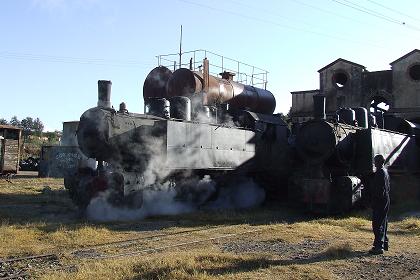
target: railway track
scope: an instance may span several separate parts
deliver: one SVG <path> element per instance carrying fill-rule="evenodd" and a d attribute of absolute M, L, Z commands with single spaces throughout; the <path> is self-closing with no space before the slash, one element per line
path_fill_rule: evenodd
<path fill-rule="evenodd" d="M 263 231 L 263 229 L 253 229 L 238 231 L 233 234 L 225 231 L 236 226 L 234 224 L 229 226 L 216 226 L 173 232 L 155 234 L 117 241 L 97 244 L 74 250 L 74 249 L 59 253 L 52 253 L 19 257 L 7 259 L 0 259 L 0 280 L 13 279 L 29 279 L 32 275 L 49 271 L 58 270 L 77 270 L 77 265 L 68 265 L 64 266 L 60 261 L 65 259 L 68 263 L 79 259 L 92 260 L 98 260 L 122 258 L 160 252 L 171 249 L 207 243 L 215 241 Z"/>
<path fill-rule="evenodd" d="M 182 247 L 189 245 L 193 245 L 203 243 L 219 240 L 242 235 L 254 233 L 263 231 L 261 229 L 256 229 L 252 230 L 249 230 L 238 233 L 234 233 L 226 234 L 215 237 L 205 238 L 183 242 L 180 242 L 172 244 L 150 248 L 114 254 L 110 254 L 102 256 L 96 257 L 93 259 L 103 259 L 118 258 L 131 256 L 135 256 L 148 253 L 158 252 L 173 248 Z"/>
<path fill-rule="evenodd" d="M 197 232 L 206 231 L 221 228 L 217 226 L 212 226 L 210 227 L 201 228 L 199 229 L 185 230 L 174 232 L 166 233 L 162 233 L 144 236 L 136 238 L 122 240 L 120 241 L 116 241 L 99 244 L 91 245 L 80 249 L 68 251 L 64 254 L 71 255 L 77 255 L 81 253 L 88 252 L 95 249 L 126 246 L 133 244 L 137 244 L 138 242 L 173 236 L 183 235 L 187 234 L 191 234 Z"/>
<path fill-rule="evenodd" d="M 13 279 L 28 279 L 32 275 L 39 270 L 42 270 L 48 268 L 48 270 L 52 270 L 63 269 L 57 254 L 44 254 L 40 255 L 35 255 L 13 258 L 0 260 L 0 280 Z"/>

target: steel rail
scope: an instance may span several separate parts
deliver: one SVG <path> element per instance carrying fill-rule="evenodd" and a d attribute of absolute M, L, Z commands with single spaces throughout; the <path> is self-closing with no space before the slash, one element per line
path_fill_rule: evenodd
<path fill-rule="evenodd" d="M 196 244 L 203 243 L 216 240 L 224 239 L 232 237 L 237 236 L 263 231 L 263 229 L 253 229 L 255 230 L 250 230 L 238 233 L 234 233 L 222 235 L 221 236 L 202 239 L 178 243 L 159 247 L 145 249 L 129 252 L 117 254 L 109 255 L 94 257 L 91 259 L 105 259 L 118 258 L 132 256 L 140 255 L 144 253 L 148 253 L 161 251 L 172 248 L 181 247 L 183 246 Z"/>
<path fill-rule="evenodd" d="M 77 253 L 86 252 L 92 249 L 108 247 L 115 245 L 120 245 L 135 244 L 137 240 L 138 241 L 152 239 L 162 237 L 166 237 L 180 235 L 190 233 L 205 231 L 210 231 L 208 230 L 227 228 L 234 226 L 235 225 L 232 225 L 223 227 L 218 226 L 214 226 L 198 229 L 188 230 L 184 230 L 176 232 L 168 233 L 157 234 L 149 236 L 145 236 L 136 238 L 123 240 L 119 241 L 115 241 L 99 244 L 89 246 L 79 249 L 68 251 L 62 254 L 73 254 Z"/>
<path fill-rule="evenodd" d="M 21 257 L 6 259 L 0 259 L 0 264 L 2 264 L 14 262 L 25 260 L 37 259 L 44 258 L 54 258 L 58 259 L 58 255 L 53 253 L 48 253 L 50 254 L 33 255 Z"/>
<path fill-rule="evenodd" d="M 78 249 L 69 250 L 61 253 L 50 253 L 37 255 L 33 255 L 13 258 L 7 259 L 0 259 L 0 264 L 29 260 L 33 259 L 50 258 L 59 259 L 59 257 L 68 254 L 72 255 L 73 254 L 82 252 L 86 252 L 92 249 L 99 248 L 107 247 L 115 245 L 123 245 L 135 243 L 136 241 L 152 239 L 162 237 L 173 236 L 190 233 L 196 232 L 207 231 L 215 229 L 223 229 L 231 227 L 236 225 L 231 225 L 222 227 L 218 226 L 212 226 L 198 229 L 186 230 L 179 231 L 152 235 L 150 236 L 146 236 L 135 238 L 109 242 L 100 244 L 89 245 L 89 246 Z"/>

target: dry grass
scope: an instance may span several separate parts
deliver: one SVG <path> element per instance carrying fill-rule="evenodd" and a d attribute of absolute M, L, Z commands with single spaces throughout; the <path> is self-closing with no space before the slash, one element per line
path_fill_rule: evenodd
<path fill-rule="evenodd" d="M 143 221 L 104 223 L 98 224 L 87 221 L 78 217 L 76 209 L 68 198 L 61 179 L 15 179 L 12 184 L 0 179 L 0 258 L 33 254 L 56 252 L 62 253 L 92 245 L 166 232 L 167 233 L 196 229 L 211 226 L 222 226 L 226 228 L 192 233 L 187 236 L 179 236 L 143 244 L 149 247 L 161 246 L 187 240 L 203 239 L 227 233 L 239 233 L 251 229 L 259 229 L 260 232 L 226 239 L 174 248 L 161 252 L 120 259 L 100 260 L 75 259 L 68 256 L 62 259 L 63 265 L 75 265 L 78 271 L 52 271 L 37 275 L 42 279 L 139 279 L 334 279 L 338 278 L 330 268 L 345 269 L 352 269 L 353 264 L 349 261 L 369 249 L 372 241 L 371 224 L 368 211 L 358 212 L 355 216 L 313 219 L 309 220 L 297 211 L 279 207 L 245 210 L 203 211 L 182 216 L 155 217 Z M 394 215 L 390 227 L 390 236 L 394 255 L 419 251 L 420 219 L 412 217 L 400 218 L 404 215 Z M 223 249 L 226 244 L 240 244 L 260 246 L 268 250 L 235 252 Z M 301 249 L 314 251 L 309 257 L 295 258 L 295 253 Z M 315 243 L 308 249 L 301 244 L 308 240 Z M 325 242 L 326 246 L 317 248 L 316 241 Z M 161 224 L 161 230 L 157 231 L 150 225 Z M 271 248 L 281 248 L 279 252 Z"/>
<path fill-rule="evenodd" d="M 420 219 L 418 218 L 406 218 L 400 222 L 395 224 L 395 228 L 399 228 L 401 232 L 416 234 L 416 235 L 420 236 Z"/>
<path fill-rule="evenodd" d="M 349 242 L 343 242 L 345 243 L 334 244 L 328 247 L 322 254 L 322 256 L 328 259 L 342 259 L 346 258 L 350 256 L 354 250 L 352 246 Z"/>
<path fill-rule="evenodd" d="M 287 265 L 284 261 L 267 256 L 261 255 L 238 255 L 225 253 L 221 253 L 216 250 L 209 249 L 191 250 L 187 252 L 172 252 L 139 258 L 101 261 L 97 262 L 88 262 L 81 265 L 78 271 L 70 274 L 61 272 L 45 275 L 40 279 L 49 279 L 47 280 L 68 278 L 75 279 L 89 279 L 93 277 L 98 277 L 101 279 L 201 279 L 205 280 L 210 279 L 334 279 L 333 275 L 325 268 L 310 264 L 297 264 Z"/>

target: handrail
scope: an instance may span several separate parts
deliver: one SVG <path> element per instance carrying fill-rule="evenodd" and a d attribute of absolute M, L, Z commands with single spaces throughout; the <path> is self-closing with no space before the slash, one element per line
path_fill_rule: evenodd
<path fill-rule="evenodd" d="M 212 75 L 219 76 L 213 69 L 220 69 L 220 72 L 228 71 L 235 74 L 234 80 L 241 83 L 252 85 L 262 85 L 266 88 L 267 82 L 268 71 L 258 67 L 230 58 L 202 49 L 182 52 L 181 55 L 179 53 L 165 54 L 156 56 L 158 62 L 158 66 L 164 66 L 170 69 L 176 70 L 183 67 L 188 68 L 191 66 L 193 71 L 201 71 L 202 63 L 203 59 L 205 58 L 209 59 L 211 68 L 213 68 Z M 179 59 L 181 56 L 181 62 Z"/>

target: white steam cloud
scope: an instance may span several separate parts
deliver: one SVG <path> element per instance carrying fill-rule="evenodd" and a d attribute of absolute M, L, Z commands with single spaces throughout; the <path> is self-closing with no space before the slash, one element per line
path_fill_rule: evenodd
<path fill-rule="evenodd" d="M 172 215 L 186 213 L 193 211 L 192 207 L 187 203 L 181 202 L 175 200 L 176 192 L 173 188 L 169 188 L 168 185 L 162 185 L 160 189 L 146 189 L 143 193 L 143 204 L 141 208 L 137 209 L 124 208 L 116 207 L 109 203 L 108 200 L 109 192 L 102 193 L 97 197 L 92 200 L 87 208 L 87 215 L 88 219 L 99 221 L 108 221 L 131 220 L 142 219 L 150 216 L 161 215 Z"/>
<path fill-rule="evenodd" d="M 135 209 L 124 207 L 117 207 L 108 202 L 108 193 L 102 193 L 97 197 L 92 200 L 87 208 L 87 215 L 88 219 L 102 222 L 107 221 L 116 221 L 137 220 L 146 218 L 151 216 L 166 215 L 174 215 L 194 212 L 201 208 L 208 209 L 216 209 L 247 208 L 257 206 L 263 202 L 265 198 L 265 194 L 264 190 L 250 179 L 243 181 L 231 186 L 225 186 L 219 190 L 218 194 L 216 188 L 216 184 L 209 176 L 205 176 L 204 178 L 198 181 L 193 179 L 189 179 L 176 189 L 168 183 L 163 184 L 143 191 L 143 204 L 141 208 Z M 216 199 L 212 201 L 207 201 L 211 196 L 217 194 Z"/>

